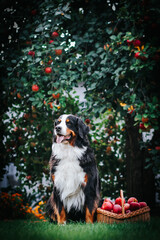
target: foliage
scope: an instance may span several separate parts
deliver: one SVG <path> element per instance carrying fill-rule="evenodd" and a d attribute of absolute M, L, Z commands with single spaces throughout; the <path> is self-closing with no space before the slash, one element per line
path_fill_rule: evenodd
<path fill-rule="evenodd" d="M 36 206 L 32 208 L 27 202 L 25 205 L 25 201 L 23 199 L 22 194 L 16 193 L 12 194 L 4 192 L 1 192 L 0 195 L 0 218 L 1 220 L 8 219 L 27 219 L 32 218 L 32 219 L 36 218 L 41 219 L 45 219 L 44 215 L 44 207 L 46 202 L 40 201 Z"/>
<path fill-rule="evenodd" d="M 2 39 L 3 49 L 1 53 L 3 74 L 2 79 L 3 92 L 2 101 L 4 109 L 3 113 L 4 137 L 5 151 L 3 165 L 13 161 L 20 173 L 19 177 L 22 185 L 27 185 L 31 187 L 38 185 L 38 191 L 34 192 L 44 197 L 51 191 L 50 186 L 44 186 L 42 178 L 49 179 L 48 162 L 51 152 L 53 120 L 63 113 L 79 114 L 82 118 L 91 120 L 91 137 L 102 179 L 103 194 L 112 196 L 121 187 L 125 188 L 125 143 L 126 139 L 125 118 L 130 114 L 134 119 L 140 133 L 154 129 L 154 136 L 159 130 L 159 121 L 160 117 L 159 104 L 159 84 L 158 77 L 160 56 L 157 30 L 160 23 L 158 16 L 158 2 L 153 0 L 136 2 L 132 1 L 102 1 L 98 0 L 90 1 L 56 1 L 47 0 L 43 1 L 24 1 L 26 12 L 22 11 L 23 7 L 19 1 L 9 10 L 4 7 L 3 15 L 4 33 L 7 29 L 6 38 Z M 159 151 L 154 148 L 160 144 L 158 138 L 152 141 L 145 142 L 139 141 L 140 148 L 145 148 L 150 156 L 146 159 L 148 166 L 154 167 L 155 174 L 159 173 Z M 86 90 L 85 95 L 86 99 L 85 103 L 80 103 L 78 98 L 72 92 L 81 82 Z M 148 119 L 144 124 L 144 128 L 139 128 L 143 118 Z"/>

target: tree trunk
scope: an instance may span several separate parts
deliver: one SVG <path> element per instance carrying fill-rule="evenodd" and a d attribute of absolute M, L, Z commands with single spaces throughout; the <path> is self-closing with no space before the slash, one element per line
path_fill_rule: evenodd
<path fill-rule="evenodd" d="M 134 125 L 134 119 L 128 114 L 125 120 L 126 124 L 126 130 L 127 134 L 126 139 L 126 162 L 127 170 L 126 174 L 127 184 L 127 196 L 129 197 L 133 196 L 135 197 L 140 201 L 146 201 L 147 203 L 150 207 L 154 207 L 155 203 L 155 186 L 154 175 L 152 169 L 152 168 L 145 169 L 145 160 L 147 156 L 147 151 L 144 149 L 140 149 L 140 144 L 138 143 L 142 140 L 141 135 L 138 131 L 138 127 Z"/>

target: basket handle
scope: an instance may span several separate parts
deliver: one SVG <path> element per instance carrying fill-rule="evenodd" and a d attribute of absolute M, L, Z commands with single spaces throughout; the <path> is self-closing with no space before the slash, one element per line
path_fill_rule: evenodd
<path fill-rule="evenodd" d="M 125 213 L 124 208 L 124 199 L 123 190 L 121 188 L 120 192 L 120 196 L 122 199 L 122 215 L 126 214 Z"/>

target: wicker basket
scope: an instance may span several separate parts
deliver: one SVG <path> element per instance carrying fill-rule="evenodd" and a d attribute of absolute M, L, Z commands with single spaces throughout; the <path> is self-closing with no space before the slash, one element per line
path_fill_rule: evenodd
<path fill-rule="evenodd" d="M 97 209 L 97 222 L 104 222 L 109 224 L 114 223 L 128 222 L 145 221 L 149 221 L 150 219 L 150 208 L 148 206 L 137 210 L 126 214 L 124 212 L 124 204 L 123 204 L 122 205 L 122 214 L 118 214 L 104 210 L 103 210 L 100 208 Z M 121 189 L 120 194 L 120 195 L 123 199 L 123 192 Z M 123 200 L 122 202 L 123 203 Z"/>

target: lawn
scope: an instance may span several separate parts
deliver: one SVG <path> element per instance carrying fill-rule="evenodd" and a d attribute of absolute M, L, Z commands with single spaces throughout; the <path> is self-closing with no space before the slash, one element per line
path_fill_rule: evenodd
<path fill-rule="evenodd" d="M 155 240 L 160 239 L 160 217 L 153 217 L 150 222 L 129 223 L 113 224 L 112 225 L 106 224 L 97 223 L 93 224 L 73 223 L 68 224 L 64 226 L 60 226 L 52 224 L 49 222 L 25 220 L 5 221 L 0 221 L 0 239 L 5 240 L 10 240 L 8 239 L 17 240 L 42 240 L 40 239 L 47 240 L 71 240 L 73 239 L 78 240 L 85 239 L 92 240 L 90 239 L 101 240 L 106 239 L 119 240 L 123 239 L 136 240 Z"/>

